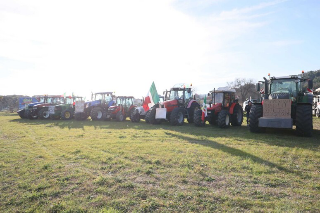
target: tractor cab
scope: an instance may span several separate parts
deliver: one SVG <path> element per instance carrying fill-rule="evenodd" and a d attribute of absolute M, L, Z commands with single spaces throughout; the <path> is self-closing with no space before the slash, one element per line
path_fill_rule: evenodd
<path fill-rule="evenodd" d="M 100 93 L 96 93 L 92 94 L 92 102 L 90 102 L 88 103 L 88 107 L 97 106 L 101 105 L 109 107 L 113 105 L 114 103 L 113 98 L 115 97 L 113 92 L 98 92 Z"/>
<path fill-rule="evenodd" d="M 225 88 L 218 88 L 217 90 L 213 90 L 208 93 L 208 97 L 212 96 L 211 97 L 212 101 L 209 102 L 210 107 L 216 107 L 218 106 L 223 108 L 227 108 L 231 106 L 232 104 L 237 102 L 237 101 L 235 97 L 235 92 L 237 92 L 233 89 Z"/>
<path fill-rule="evenodd" d="M 261 81 L 257 85 L 257 91 L 263 91 L 263 97 L 261 102 L 254 103 L 251 109 L 249 118 L 250 122 L 249 127 L 251 132 L 258 132 L 265 131 L 266 128 L 286 128 L 291 129 L 293 125 L 296 125 L 296 133 L 300 136 L 311 136 L 313 127 L 312 120 L 312 115 L 313 95 L 312 93 L 313 81 L 303 77 L 304 73 L 303 70 L 301 75 L 293 75 L 278 77 L 271 77 L 268 73 L 269 79 L 264 78 L 264 90 L 261 86 Z"/>
<path fill-rule="evenodd" d="M 164 103 L 169 103 L 174 104 L 179 106 L 183 106 L 189 103 L 189 102 L 193 97 L 193 92 L 191 88 L 192 85 L 189 86 L 188 84 L 187 86 L 184 84 L 175 84 L 169 91 L 165 91 L 164 93 L 165 95 L 165 99 Z"/>
<path fill-rule="evenodd" d="M 115 106 L 110 106 L 108 109 L 106 117 L 107 120 L 113 119 L 117 119 L 117 121 L 123 121 L 128 117 L 131 115 L 132 110 L 134 110 L 135 106 L 133 105 L 134 101 L 134 97 L 132 96 L 117 96 Z"/>

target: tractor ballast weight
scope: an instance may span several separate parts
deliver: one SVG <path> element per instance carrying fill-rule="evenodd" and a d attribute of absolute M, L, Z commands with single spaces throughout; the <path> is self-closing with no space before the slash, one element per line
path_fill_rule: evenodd
<path fill-rule="evenodd" d="M 88 118 L 90 116 L 92 120 L 104 120 L 103 116 L 107 111 L 110 106 L 114 104 L 114 93 L 112 92 L 100 92 L 92 94 L 91 101 L 87 102 L 81 101 L 76 102 L 75 105 L 75 115 L 74 115 L 76 120 L 84 120 Z"/>
<path fill-rule="evenodd" d="M 249 128 L 252 133 L 264 132 L 268 128 L 286 128 L 291 129 L 295 124 L 296 128 L 296 132 L 298 136 L 312 136 L 313 125 L 312 120 L 312 113 L 313 95 L 311 90 L 313 86 L 312 80 L 304 78 L 303 75 L 294 75 L 279 77 L 274 77 L 264 78 L 264 89 L 262 95 L 263 97 L 261 102 L 253 103 L 249 116 Z M 257 84 L 257 90 L 261 90 Z M 302 85 L 308 82 L 308 85 Z"/>
<path fill-rule="evenodd" d="M 154 105 L 150 110 L 150 114 L 148 116 L 148 121 L 152 124 L 158 124 L 165 120 L 169 121 L 173 125 L 183 125 L 185 117 L 189 123 L 194 123 L 194 112 L 200 108 L 199 102 L 196 102 L 194 95 L 193 97 L 192 85 L 188 86 L 185 84 L 177 84 L 168 91 L 167 89 L 164 93 L 165 95 L 165 100 L 163 103 Z"/>
<path fill-rule="evenodd" d="M 212 101 L 209 102 L 209 106 L 207 109 L 207 116 L 205 116 L 204 109 L 200 109 L 196 111 L 194 118 L 194 122 L 195 126 L 200 126 L 198 127 L 204 126 L 207 120 L 211 125 L 216 125 L 221 128 L 226 128 L 230 126 L 230 124 L 233 126 L 241 126 L 243 121 L 243 112 L 242 108 L 239 104 L 237 99 L 235 97 L 235 90 L 227 88 L 218 88 L 217 90 L 213 90 L 208 93 L 208 97 L 212 96 L 211 97 Z"/>
<path fill-rule="evenodd" d="M 107 112 L 103 114 L 103 116 L 104 120 L 108 120 L 115 119 L 120 122 L 124 121 L 128 116 L 129 118 L 136 107 L 133 103 L 134 103 L 134 97 L 132 96 L 117 96 L 116 98 L 116 102 L 114 106 L 110 106 L 107 111 Z"/>

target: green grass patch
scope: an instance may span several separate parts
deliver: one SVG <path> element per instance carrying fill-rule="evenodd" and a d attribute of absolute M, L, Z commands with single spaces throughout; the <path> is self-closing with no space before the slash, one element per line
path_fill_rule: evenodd
<path fill-rule="evenodd" d="M 134 211 L 139 212 L 163 211 L 196 212 L 227 211 L 231 212 L 256 211 L 275 211 L 298 212 L 302 211 L 319 212 L 320 205 L 320 119 L 314 118 L 314 136 L 310 138 L 295 137 L 295 130 L 269 130 L 262 134 L 252 134 L 245 125 L 226 129 L 221 129 L 208 125 L 202 128 L 198 128 L 186 122 L 184 126 L 174 127 L 167 123 L 159 125 L 149 125 L 144 122 L 134 123 L 128 120 L 121 122 L 108 121 L 104 122 L 82 121 L 49 121 L 20 119 L 17 115 L 0 113 L 0 212 L 118 212 Z"/>

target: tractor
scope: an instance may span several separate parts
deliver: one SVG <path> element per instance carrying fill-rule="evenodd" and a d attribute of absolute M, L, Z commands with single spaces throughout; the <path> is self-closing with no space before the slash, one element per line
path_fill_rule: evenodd
<path fill-rule="evenodd" d="M 254 133 L 263 132 L 268 128 L 286 128 L 291 129 L 295 124 L 296 128 L 296 134 L 299 136 L 305 136 L 309 137 L 312 136 L 313 127 L 312 114 L 313 95 L 311 90 L 313 86 L 313 81 L 309 79 L 304 78 L 304 72 L 300 75 L 293 75 L 281 77 L 270 77 L 269 73 L 269 79 L 264 77 L 264 89 L 260 89 L 260 83 L 256 84 L 257 91 L 263 91 L 263 100 L 257 103 L 253 103 L 249 116 L 249 130 Z"/>
<path fill-rule="evenodd" d="M 212 96 L 211 97 L 213 101 L 209 101 L 209 108 L 207 108 L 207 115 L 200 109 L 195 112 L 194 118 L 194 122 L 195 126 L 204 126 L 207 120 L 211 125 L 216 125 L 221 128 L 225 128 L 229 127 L 231 122 L 231 126 L 241 126 L 243 119 L 243 112 L 242 108 L 239 104 L 237 99 L 235 97 L 235 90 L 227 88 L 219 88 L 216 90 L 211 91 L 208 93 L 208 97 Z"/>
<path fill-rule="evenodd" d="M 96 93 L 92 94 L 91 101 L 87 102 L 81 101 L 77 101 L 75 104 L 75 115 L 74 115 L 76 120 L 84 120 L 88 118 L 90 116 L 92 120 L 103 120 L 103 115 L 107 112 L 108 108 L 114 104 L 113 100 L 114 96 L 113 92 L 98 92 L 100 93 Z"/>
<path fill-rule="evenodd" d="M 132 112 L 135 108 L 137 106 L 133 105 L 134 101 L 134 97 L 132 96 L 117 96 L 116 99 L 116 105 L 114 106 L 110 106 L 107 111 L 107 113 L 103 116 L 105 120 L 115 119 L 120 122 L 123 121 L 132 114 Z"/>
<path fill-rule="evenodd" d="M 140 122 L 140 119 L 145 119 L 146 122 L 149 123 L 149 120 L 150 110 L 147 109 L 147 110 L 142 106 L 137 106 L 133 111 L 132 109 L 132 113 L 130 115 L 130 120 L 133 122 Z M 160 96 L 159 94 L 159 103 L 165 102 L 164 101 L 164 96 Z M 143 103 L 145 101 L 144 97 L 143 99 Z"/>
<path fill-rule="evenodd" d="M 160 124 L 164 120 L 168 120 L 172 125 L 176 125 L 180 126 L 184 124 L 184 120 L 186 117 L 189 123 L 193 123 L 194 119 L 194 112 L 200 108 L 200 104 L 196 102 L 194 95 L 193 97 L 192 85 L 188 86 L 184 84 L 176 84 L 168 91 L 167 89 L 164 93 L 166 101 L 160 104 L 156 104 L 150 109 L 150 113 L 146 115 L 149 123 L 154 124 Z"/>
<path fill-rule="evenodd" d="M 39 104 L 41 100 L 44 101 L 44 96 L 35 96 L 31 97 L 23 97 L 19 98 L 19 110 L 17 111 L 18 115 L 22 118 L 28 118 L 27 114 L 28 112 L 28 105 L 33 104 Z"/>
<path fill-rule="evenodd" d="M 38 119 L 36 118 L 43 119 L 49 119 L 50 117 L 49 110 L 49 106 L 53 106 L 62 103 L 64 103 L 64 97 L 60 95 L 52 95 L 48 96 L 45 96 L 42 101 L 40 98 L 40 102 L 42 103 L 30 104 L 28 106 L 28 118 L 32 120 L 33 119 Z"/>
<path fill-rule="evenodd" d="M 68 96 L 66 97 L 65 98 L 65 102 L 54 106 L 49 106 L 49 110 L 50 118 L 53 119 L 57 119 L 68 120 L 72 119 L 74 114 L 75 108 L 75 102 L 82 101 L 82 97 L 72 96 Z"/>

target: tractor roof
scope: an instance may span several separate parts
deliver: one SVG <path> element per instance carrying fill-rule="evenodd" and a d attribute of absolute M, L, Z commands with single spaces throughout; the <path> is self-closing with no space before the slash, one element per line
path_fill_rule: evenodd
<path fill-rule="evenodd" d="M 111 94 L 111 95 L 115 92 L 98 92 L 96 93 L 93 94 Z"/>
<path fill-rule="evenodd" d="M 210 93 L 214 93 L 213 92 L 217 93 L 230 92 L 234 93 L 237 91 L 234 89 L 232 89 L 228 87 L 219 87 L 218 89 L 210 91 Z"/>
<path fill-rule="evenodd" d="M 272 80 L 288 79 L 302 79 L 301 76 L 297 75 L 288 75 L 290 76 L 285 76 L 276 77 L 274 76 L 269 78 Z"/>
<path fill-rule="evenodd" d="M 178 89 L 191 88 L 192 86 L 192 84 L 188 84 L 180 83 L 179 84 L 175 84 L 172 88 L 173 89 Z"/>
<path fill-rule="evenodd" d="M 117 96 L 117 98 L 135 98 L 132 96 Z"/>

